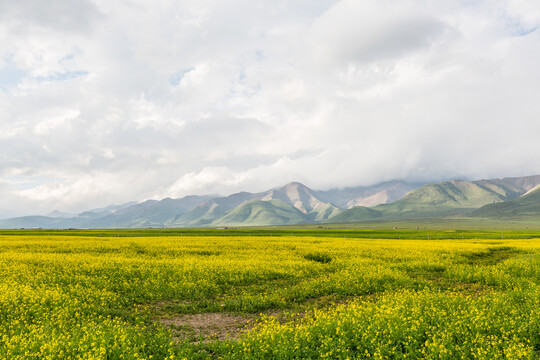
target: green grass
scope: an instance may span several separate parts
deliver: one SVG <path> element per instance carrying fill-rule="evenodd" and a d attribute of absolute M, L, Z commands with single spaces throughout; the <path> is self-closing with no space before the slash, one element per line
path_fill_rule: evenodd
<path fill-rule="evenodd" d="M 313 253 L 309 253 L 304 255 L 304 257 L 305 259 L 314 261 L 319 262 L 325 264 L 330 262 L 333 260 L 331 256 L 325 253 L 317 252 Z"/>
<path fill-rule="evenodd" d="M 343 224 L 321 224 L 282 226 L 237 227 L 209 228 L 166 228 L 144 229 L 86 229 L 60 230 L 34 229 L 0 230 L 0 235 L 7 235 L 30 236 L 36 235 L 110 237 L 137 237 L 148 236 L 152 237 L 187 236 L 217 236 L 225 237 L 229 236 L 278 237 L 288 236 L 299 237 L 325 237 L 403 239 L 502 239 L 527 239 L 540 237 L 540 218 L 535 217 L 509 221 L 501 221 L 488 218 L 428 218 L 409 220 L 383 221 L 377 221 Z"/>

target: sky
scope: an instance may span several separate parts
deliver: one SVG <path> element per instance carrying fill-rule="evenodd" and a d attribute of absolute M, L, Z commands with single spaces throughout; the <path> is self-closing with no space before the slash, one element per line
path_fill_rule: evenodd
<path fill-rule="evenodd" d="M 397 179 L 413 182 L 430 182 L 453 178 L 476 179 L 540 174 L 540 7 L 537 0 L 229 0 L 157 1 L 61 0 L 0 0 L 0 217 L 45 214 L 56 209 L 73 213 L 106 205 L 195 194 L 228 194 L 239 191 L 261 191 L 296 180 L 316 190 L 366 185 Z"/>

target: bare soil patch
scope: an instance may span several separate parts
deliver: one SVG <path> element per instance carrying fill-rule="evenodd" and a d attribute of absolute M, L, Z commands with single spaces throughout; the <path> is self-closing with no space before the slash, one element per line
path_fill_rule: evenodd
<path fill-rule="evenodd" d="M 250 330 L 253 326 L 256 320 L 256 315 L 241 315 L 226 313 L 201 313 L 197 314 L 187 314 L 171 317 L 158 317 L 157 321 L 170 329 L 174 336 L 178 339 L 187 340 L 194 343 L 206 342 L 214 340 L 237 339 L 246 331 Z"/>
<path fill-rule="evenodd" d="M 489 286 L 477 283 L 459 283 L 454 286 L 453 290 L 460 294 L 464 296 L 469 296 L 474 298 L 478 298 L 479 297 L 484 296 L 489 289 Z"/>

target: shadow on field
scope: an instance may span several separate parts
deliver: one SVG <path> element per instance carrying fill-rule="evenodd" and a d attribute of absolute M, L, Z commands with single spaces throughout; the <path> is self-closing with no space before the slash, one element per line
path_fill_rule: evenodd
<path fill-rule="evenodd" d="M 515 255 L 522 254 L 524 253 L 524 251 L 514 248 L 506 246 L 502 246 L 500 247 L 491 247 L 479 252 L 470 252 L 460 254 L 464 257 L 465 262 L 471 265 L 487 266 L 494 265 L 506 260 Z"/>

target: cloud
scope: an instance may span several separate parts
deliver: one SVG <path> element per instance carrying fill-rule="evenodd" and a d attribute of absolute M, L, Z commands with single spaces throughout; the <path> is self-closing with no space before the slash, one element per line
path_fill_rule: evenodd
<path fill-rule="evenodd" d="M 311 30 L 312 41 L 314 47 L 313 52 L 318 60 L 335 61 L 340 65 L 345 65 L 349 63 L 361 63 L 386 60 L 404 56 L 417 51 L 431 47 L 450 28 L 445 23 L 404 1 L 399 3 L 389 1 L 369 2 L 361 2 L 349 0 L 345 0 L 338 3 L 321 16 L 314 20 Z"/>
<path fill-rule="evenodd" d="M 196 193 L 229 193 L 242 190 L 259 191 L 291 181 L 301 181 L 314 188 L 365 185 L 387 180 L 434 181 L 453 177 L 470 178 L 540 174 L 540 147 L 535 135 L 540 131 L 538 95 L 540 52 L 538 48 L 540 17 L 534 2 L 519 0 L 433 2 L 428 0 L 382 1 L 331 0 L 312 2 L 237 0 L 225 3 L 215 0 L 193 2 L 145 1 L 56 0 L 45 5 L 38 1 L 0 1 L 0 195 L 6 200 L 0 207 L 0 216 L 59 210 L 74 212 L 114 203 Z"/>
<path fill-rule="evenodd" d="M 50 29 L 58 31 L 88 31 L 91 27 L 96 19 L 99 19 L 102 15 L 98 9 L 92 2 L 85 0 L 73 0 L 69 1 L 61 0 L 52 0 L 45 3 L 38 0 L 19 0 L 15 2 L 7 0 L 0 0 L 0 19 L 3 21 L 4 25 L 13 31 L 33 31 L 33 28 Z"/>
<path fill-rule="evenodd" d="M 13 62 L 11 58 L 7 58 L 2 62 L 0 62 L 0 89 L 5 91 L 15 86 L 21 82 L 27 74 L 26 72 L 18 68 Z"/>

